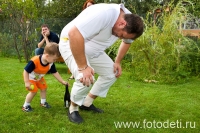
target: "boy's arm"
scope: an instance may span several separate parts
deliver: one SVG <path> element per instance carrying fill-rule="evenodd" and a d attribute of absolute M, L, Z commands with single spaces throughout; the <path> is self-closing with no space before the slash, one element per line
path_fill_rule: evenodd
<path fill-rule="evenodd" d="M 64 81 L 58 72 L 54 73 L 53 74 L 53 75 L 58 81 L 64 85 L 67 85 L 69 83 L 65 81 Z"/>
<path fill-rule="evenodd" d="M 23 73 L 24 79 L 25 87 L 31 90 L 29 79 L 29 74 L 25 69 Z"/>

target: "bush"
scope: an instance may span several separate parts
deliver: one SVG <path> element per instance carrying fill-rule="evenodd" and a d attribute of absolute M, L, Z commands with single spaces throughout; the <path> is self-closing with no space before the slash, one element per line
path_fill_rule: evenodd
<path fill-rule="evenodd" d="M 13 45 L 13 40 L 11 35 L 6 33 L 0 33 L 0 56 L 7 57 L 11 57 L 15 56 L 16 58 L 15 52 L 16 54 L 15 49 L 13 49 L 13 47 L 12 43 Z"/>
<path fill-rule="evenodd" d="M 146 19 L 145 22 L 146 28 L 144 34 L 133 43 L 129 52 L 132 56 L 133 60 L 132 60 L 130 69 L 132 73 L 131 77 L 135 79 L 144 81 L 154 80 L 158 81 L 162 83 L 171 83 L 184 82 L 188 80 L 191 75 L 197 75 L 199 72 L 199 58 L 200 56 L 199 52 L 199 48 L 196 42 L 189 38 L 185 37 L 180 33 L 181 29 L 180 24 L 184 21 L 184 17 L 188 15 L 187 11 L 183 5 L 179 2 L 176 7 L 174 7 L 172 12 L 163 12 L 156 21 Z M 146 18 L 149 18 L 148 14 Z"/>

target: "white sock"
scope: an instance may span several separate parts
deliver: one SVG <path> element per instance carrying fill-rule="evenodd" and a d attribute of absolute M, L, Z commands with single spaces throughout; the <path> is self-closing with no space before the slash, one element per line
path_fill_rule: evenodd
<path fill-rule="evenodd" d="M 94 99 L 92 98 L 88 95 L 87 95 L 84 101 L 84 104 L 83 105 L 87 107 L 88 107 L 93 103 Z"/>
<path fill-rule="evenodd" d="M 25 102 L 23 106 L 24 107 L 25 107 L 31 104 L 26 102 Z"/>
<path fill-rule="evenodd" d="M 44 104 L 46 101 L 46 99 L 41 99 L 41 104 Z"/>
<path fill-rule="evenodd" d="M 70 114 L 75 111 L 78 111 L 78 106 L 74 106 L 71 104 L 69 108 Z"/>

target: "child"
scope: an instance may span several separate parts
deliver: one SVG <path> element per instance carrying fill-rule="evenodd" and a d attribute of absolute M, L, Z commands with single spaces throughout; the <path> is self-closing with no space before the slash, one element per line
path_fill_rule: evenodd
<path fill-rule="evenodd" d="M 45 46 L 44 51 L 44 52 L 42 55 L 34 56 L 28 63 L 24 69 L 23 75 L 24 77 L 25 86 L 26 88 L 29 92 L 26 97 L 25 102 L 22 108 L 23 111 L 28 112 L 32 111 L 30 104 L 32 100 L 37 93 L 38 89 L 40 89 L 41 104 L 40 105 L 45 108 L 49 108 L 51 107 L 46 101 L 46 96 L 47 86 L 44 76 L 48 71 L 50 71 L 58 81 L 64 85 L 67 85 L 68 83 L 62 79 L 62 78 L 58 72 L 57 71 L 54 62 L 61 56 L 58 48 L 58 44 L 53 42 L 50 42 L 49 44 Z"/>

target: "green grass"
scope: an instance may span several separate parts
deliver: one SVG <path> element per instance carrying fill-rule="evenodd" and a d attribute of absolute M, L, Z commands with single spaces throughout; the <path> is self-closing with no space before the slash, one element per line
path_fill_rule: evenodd
<path fill-rule="evenodd" d="M 44 109 L 39 106 L 40 100 L 39 93 L 36 95 L 31 104 L 35 111 L 28 113 L 24 112 L 20 109 L 24 102 L 27 91 L 25 90 L 22 75 L 23 69 L 27 63 L 19 63 L 17 59 L 4 58 L 0 58 L 0 100 L 1 98 L 0 107 L 0 133 L 28 133 L 26 132 L 35 133 L 110 133 L 154 133 L 200 133 L 200 79 L 195 79 L 188 83 L 176 85 L 164 85 L 136 82 L 129 79 L 126 71 L 111 88 L 106 98 L 97 98 L 94 103 L 98 107 L 106 111 L 102 114 L 96 114 L 91 112 L 79 111 L 85 122 L 79 125 L 69 122 L 67 115 L 67 109 L 63 107 L 64 86 L 59 83 L 51 74 L 45 76 L 49 87 L 47 95 L 47 101 L 51 104 L 52 108 L 50 109 Z M 140 128 L 126 127 L 116 128 L 114 122 L 140 122 Z M 66 79 L 71 76 L 67 73 L 67 67 L 63 64 L 56 64 L 57 69 L 63 78 Z M 180 122 L 180 123 L 172 128 L 168 127 L 169 128 L 160 127 L 161 123 L 170 123 Z M 187 121 L 191 123 L 193 128 L 180 128 L 180 124 L 183 127 Z M 155 120 L 158 127 L 156 128 L 152 125 Z M 143 127 L 143 124 L 146 119 L 146 128 Z M 72 88 L 72 81 L 70 81 L 70 84 Z"/>

